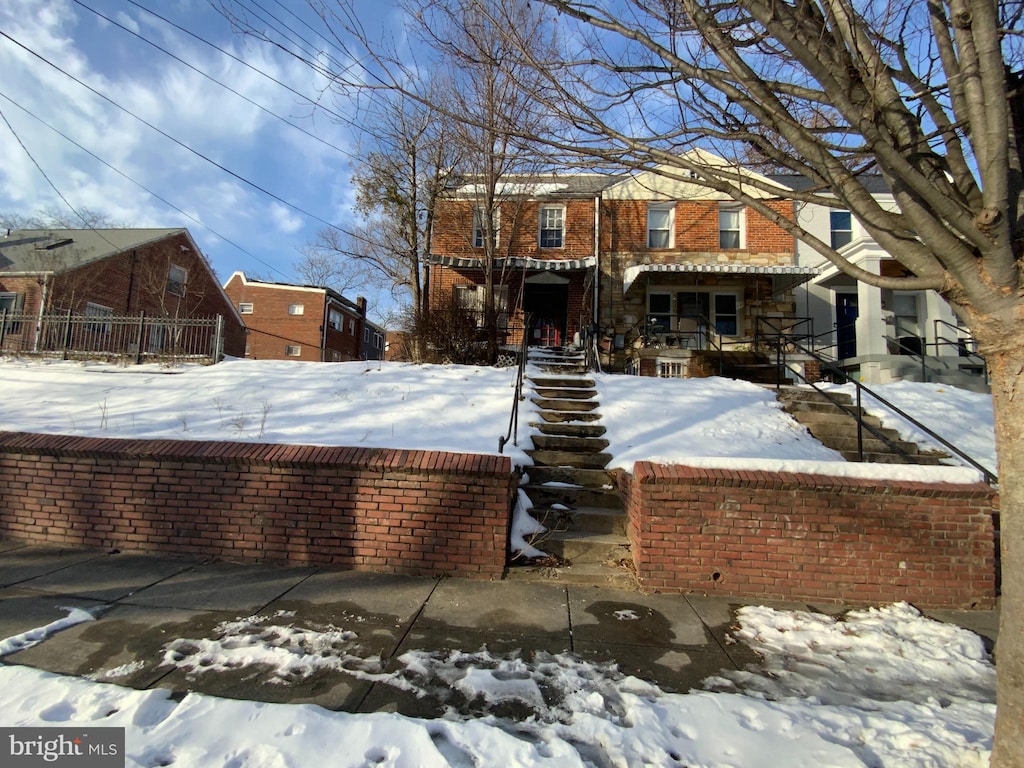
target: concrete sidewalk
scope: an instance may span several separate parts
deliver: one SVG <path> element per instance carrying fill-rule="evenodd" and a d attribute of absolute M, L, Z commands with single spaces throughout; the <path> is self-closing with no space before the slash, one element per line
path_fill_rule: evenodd
<path fill-rule="evenodd" d="M 395 659 L 409 650 L 475 652 L 485 647 L 493 653 L 571 652 L 584 659 L 616 662 L 622 671 L 654 682 L 666 691 L 685 692 L 716 672 L 757 662 L 752 651 L 726 638 L 736 608 L 746 603 L 766 604 L 762 601 L 716 596 L 647 595 L 632 591 L 565 585 L 421 578 L 311 568 L 246 565 L 174 557 L 32 546 L 0 541 L 0 640 L 66 617 L 68 607 L 85 608 L 98 619 L 71 627 L 33 647 L 4 657 L 2 661 L 139 688 L 161 687 L 257 701 L 307 703 L 353 712 L 390 711 L 414 716 L 437 717 L 450 702 L 418 698 L 391 685 L 360 679 L 341 671 L 322 672 L 284 684 L 270 682 L 271 672 L 256 666 L 192 676 L 163 662 L 165 644 L 180 638 L 214 638 L 217 624 L 251 616 L 282 616 L 273 622 L 321 630 L 332 627 L 356 633 L 336 650 L 363 659 L 379 656 L 386 672 L 401 668 Z M 928 615 L 969 628 L 995 644 L 998 612 L 931 611 Z M 777 607 L 840 613 L 842 606 L 801 603 L 768 603 Z"/>

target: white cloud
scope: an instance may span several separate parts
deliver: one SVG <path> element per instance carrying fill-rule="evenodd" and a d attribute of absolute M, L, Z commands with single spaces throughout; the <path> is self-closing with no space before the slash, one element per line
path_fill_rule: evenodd
<path fill-rule="evenodd" d="M 279 231 L 289 234 L 293 234 L 301 229 L 304 223 L 302 218 L 297 215 L 289 208 L 277 202 L 273 202 L 270 206 L 269 210 L 271 219 Z"/>

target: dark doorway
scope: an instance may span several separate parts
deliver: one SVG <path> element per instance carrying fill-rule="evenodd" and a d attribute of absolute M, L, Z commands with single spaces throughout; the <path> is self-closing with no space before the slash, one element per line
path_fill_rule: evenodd
<path fill-rule="evenodd" d="M 528 344 L 542 346 L 557 346 L 565 343 L 565 335 L 567 330 L 568 284 L 526 283 L 523 304 L 524 313 L 530 320 L 532 326 Z"/>
<path fill-rule="evenodd" d="M 854 293 L 836 293 L 836 311 L 837 357 L 841 359 L 853 358 L 857 355 L 856 322 L 859 315 L 858 304 L 858 295 Z"/>

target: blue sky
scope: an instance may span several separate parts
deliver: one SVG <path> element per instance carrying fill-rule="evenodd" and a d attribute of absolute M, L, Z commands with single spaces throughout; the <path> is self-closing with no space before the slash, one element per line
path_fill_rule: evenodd
<path fill-rule="evenodd" d="M 35 162 L 73 206 L 97 211 L 134 227 L 188 227 L 223 281 L 236 269 L 279 280 L 298 280 L 292 269 L 300 248 L 325 226 L 319 219 L 344 226 L 352 223 L 350 180 L 358 147 L 350 128 L 269 79 L 141 9 L 140 5 L 218 46 L 303 95 L 318 98 L 335 113 L 351 114 L 351 106 L 340 96 L 322 93 L 326 83 L 305 65 L 261 43 L 240 37 L 206 0 L 51 0 L 6 0 L 0 6 L 0 31 L 20 44 L 0 35 L 0 111 L 10 124 L 0 123 L 0 211 L 32 215 L 44 209 L 68 210 Z M 290 208 L 185 149 L 26 51 L 43 57 L 170 136 L 308 214 Z M 95 11 L 168 50 L 195 67 L 318 138 L 311 137 L 235 95 L 100 16 Z M 263 0 L 260 5 L 284 15 L 284 6 L 299 13 L 307 6 L 303 0 Z M 169 206 L 94 158 L 90 152 L 169 202 Z M 371 24 L 392 7 L 388 1 L 372 3 Z"/>

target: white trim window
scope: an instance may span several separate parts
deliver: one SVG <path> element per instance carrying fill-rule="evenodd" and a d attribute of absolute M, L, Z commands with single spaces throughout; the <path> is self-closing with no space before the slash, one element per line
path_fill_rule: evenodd
<path fill-rule="evenodd" d="M 653 203 L 648 205 L 647 216 L 647 247 L 651 249 L 661 249 L 673 247 L 673 236 L 675 207 L 675 203 Z"/>
<path fill-rule="evenodd" d="M 541 206 L 539 214 L 539 247 L 544 248 L 564 248 L 565 218 L 565 206 Z"/>
<path fill-rule="evenodd" d="M 253 314 L 254 308 L 254 304 L 251 302 L 240 302 L 238 305 L 239 313 L 243 315 Z"/>
<path fill-rule="evenodd" d="M 476 206 L 473 211 L 473 248 L 484 248 L 486 240 L 486 231 L 487 209 L 482 206 Z M 499 241 L 500 227 L 500 209 L 495 211 L 491 220 L 493 231 L 494 246 L 497 246 Z"/>
<path fill-rule="evenodd" d="M 169 268 L 166 290 L 169 294 L 180 297 L 185 297 L 188 272 L 186 268 L 172 263 Z"/>
<path fill-rule="evenodd" d="M 289 357 L 297 357 L 301 356 L 301 345 L 286 345 L 285 350 L 285 355 Z"/>
<path fill-rule="evenodd" d="M 288 308 L 288 314 L 292 316 L 299 316 L 304 315 L 304 304 L 291 304 Z"/>
<path fill-rule="evenodd" d="M 719 206 L 719 247 L 723 250 L 733 250 L 745 248 L 744 237 L 744 207 L 730 204 Z"/>
<path fill-rule="evenodd" d="M 853 239 L 852 224 L 852 216 L 850 210 L 836 210 L 830 210 L 830 243 L 832 248 L 837 250 L 850 243 Z"/>
<path fill-rule="evenodd" d="M 84 313 L 86 318 L 90 318 L 86 326 L 86 330 L 92 333 L 109 333 L 111 329 L 111 325 L 110 320 L 113 315 L 113 311 L 111 307 L 91 302 L 87 302 Z"/>
<path fill-rule="evenodd" d="M 328 326 L 332 329 L 339 332 L 343 332 L 344 328 L 344 317 L 343 313 L 336 309 L 330 307 L 328 315 Z"/>
<path fill-rule="evenodd" d="M 648 296 L 648 309 L 647 318 L 648 332 L 657 333 L 664 333 L 669 331 L 673 328 L 672 317 L 672 294 L 667 292 L 650 292 Z"/>
<path fill-rule="evenodd" d="M 739 297 L 734 293 L 714 293 L 713 298 L 713 305 L 714 315 L 713 320 L 715 331 L 719 336 L 739 336 L 739 308 L 740 304 Z"/>

